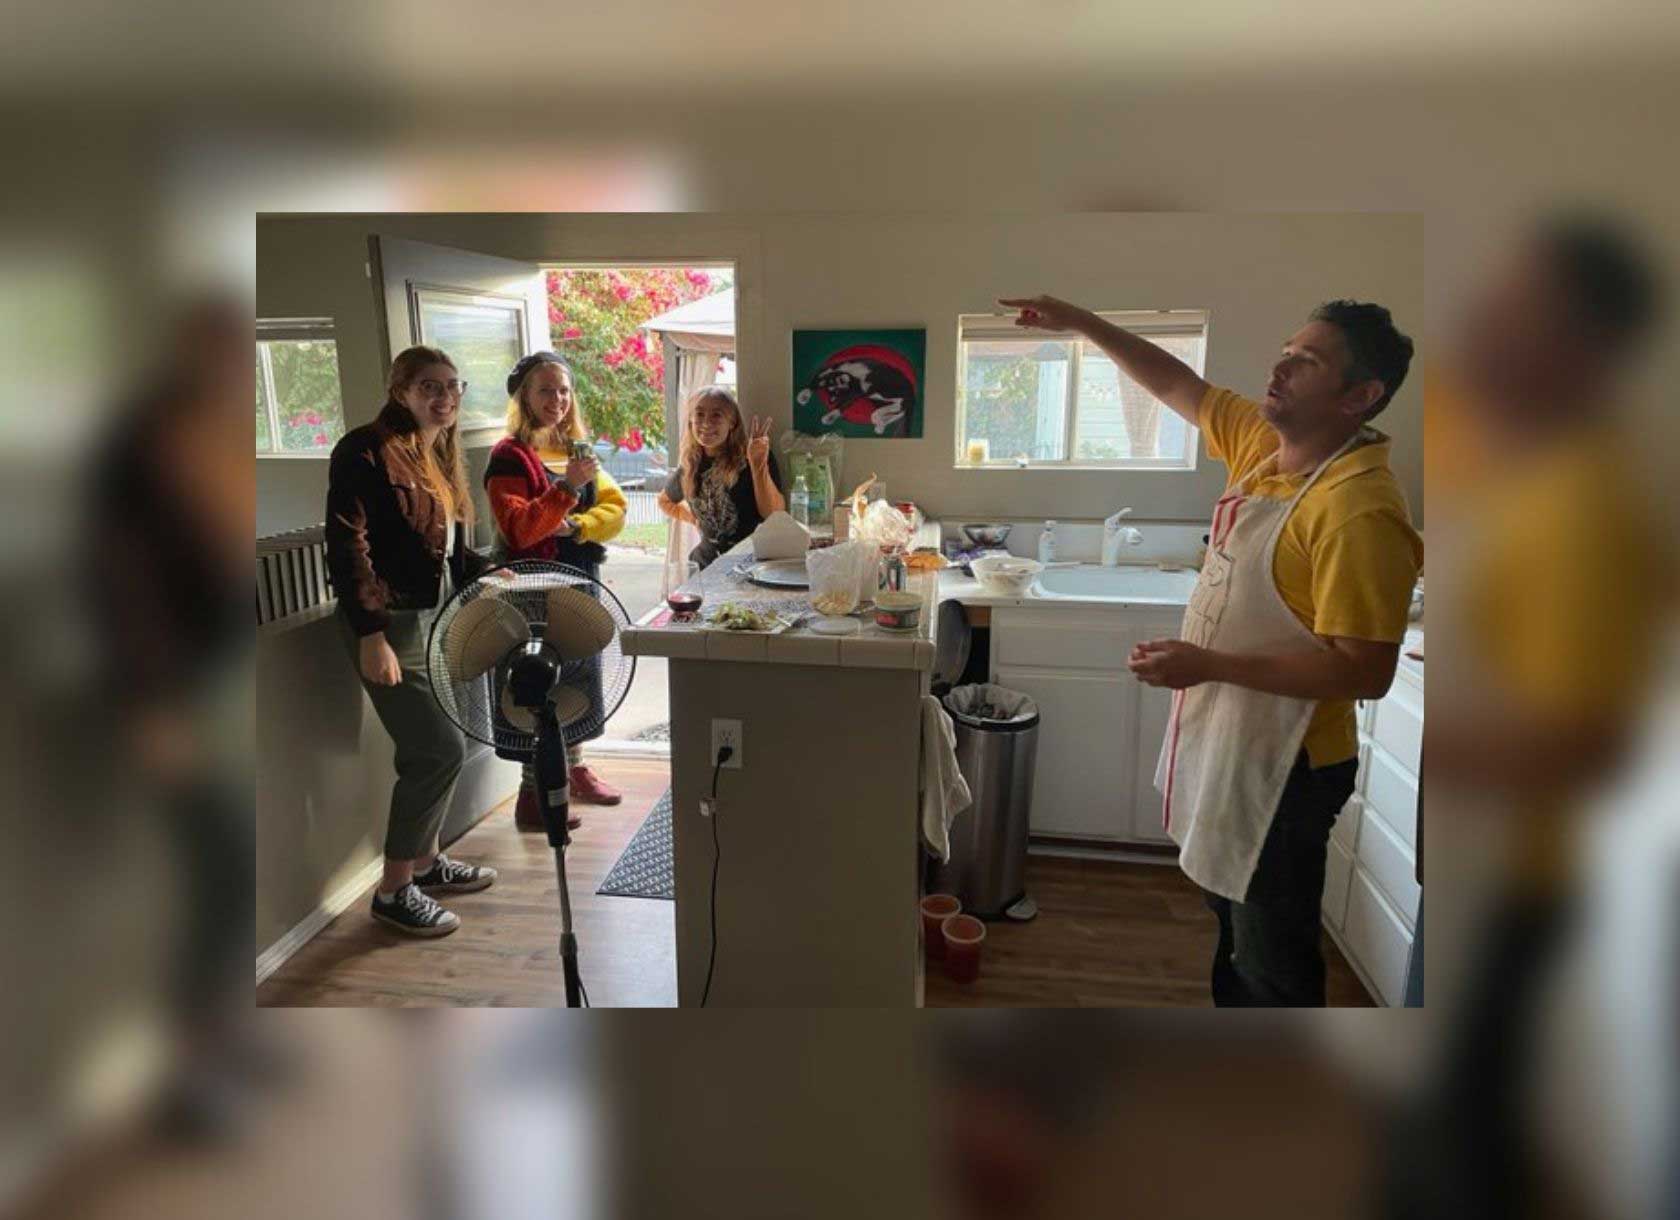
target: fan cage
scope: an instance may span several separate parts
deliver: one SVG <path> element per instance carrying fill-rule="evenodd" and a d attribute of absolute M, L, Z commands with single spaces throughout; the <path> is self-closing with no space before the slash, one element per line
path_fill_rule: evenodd
<path fill-rule="evenodd" d="M 564 662 L 555 688 L 570 686 L 582 691 L 590 699 L 591 713 L 563 727 L 568 741 L 587 740 L 595 736 L 621 705 L 633 680 L 636 660 L 622 651 L 622 631 L 630 625 L 629 615 L 615 594 L 606 586 L 577 568 L 549 561 L 519 560 L 500 566 L 461 587 L 448 600 L 433 623 L 427 646 L 428 675 L 436 700 L 449 719 L 471 739 L 493 747 L 499 756 L 526 761 L 534 759 L 537 735 L 510 723 L 501 711 L 500 702 L 508 668 L 506 657 L 480 678 L 462 682 L 452 671 L 443 647 L 453 619 L 468 604 L 489 597 L 511 605 L 528 622 L 533 640 L 545 638 L 548 593 L 558 588 L 574 588 L 602 603 L 614 622 L 613 636 L 607 647 L 590 660 Z"/>

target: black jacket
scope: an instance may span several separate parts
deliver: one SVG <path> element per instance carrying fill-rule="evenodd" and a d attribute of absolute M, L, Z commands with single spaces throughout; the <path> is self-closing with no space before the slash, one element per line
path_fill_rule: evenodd
<path fill-rule="evenodd" d="M 399 406 L 388 404 L 373 423 L 352 430 L 335 446 L 330 461 L 325 530 L 328 565 L 338 599 L 356 633 L 363 636 L 386 629 L 392 610 L 419 610 L 436 606 L 449 528 L 455 531 L 451 576 L 457 587 L 475 578 L 490 566 L 487 560 L 467 548 L 463 524 L 446 519 L 442 503 L 428 490 L 422 469 L 407 442 L 417 428 L 409 414 Z"/>

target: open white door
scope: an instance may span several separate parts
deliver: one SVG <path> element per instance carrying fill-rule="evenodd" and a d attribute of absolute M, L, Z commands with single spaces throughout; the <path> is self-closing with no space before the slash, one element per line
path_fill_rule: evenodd
<path fill-rule="evenodd" d="M 551 347 L 545 277 L 538 265 L 377 234 L 369 239 L 377 292 L 382 294 L 386 361 L 404 348 L 422 343 L 442 348 L 456 361 L 468 386 L 461 408 L 461 430 L 467 443 L 487 443 L 505 427 L 505 377 L 522 355 Z"/>
<path fill-rule="evenodd" d="M 419 342 L 444 349 L 456 363 L 469 387 L 462 403 L 460 425 L 463 445 L 468 448 L 468 480 L 477 497 L 485 449 L 503 434 L 506 423 L 506 376 L 523 355 L 550 347 L 545 275 L 535 264 L 375 234 L 369 240 L 377 312 L 383 321 L 386 365 L 394 354 Z M 490 747 L 472 742 L 441 835 L 446 844 L 516 791 L 520 777 L 517 764 L 496 758 Z M 483 501 L 472 543 L 481 548 L 488 546 L 494 529 Z"/>

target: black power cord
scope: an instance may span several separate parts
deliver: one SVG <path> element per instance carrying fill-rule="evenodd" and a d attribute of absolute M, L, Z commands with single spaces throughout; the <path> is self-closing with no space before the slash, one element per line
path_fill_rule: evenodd
<path fill-rule="evenodd" d="M 710 949 L 708 967 L 703 993 L 701 1008 L 706 1007 L 715 967 L 717 947 L 717 887 L 721 857 L 718 833 L 719 810 L 717 804 L 718 781 L 722 766 L 733 754 L 733 747 L 724 744 L 720 749 L 716 760 L 711 788 L 711 818 L 713 830 L 714 859 L 710 889 Z"/>

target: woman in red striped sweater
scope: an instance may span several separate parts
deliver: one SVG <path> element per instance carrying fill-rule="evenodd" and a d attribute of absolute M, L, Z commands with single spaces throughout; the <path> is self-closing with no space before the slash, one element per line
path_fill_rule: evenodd
<path fill-rule="evenodd" d="M 543 351 L 524 357 L 508 376 L 507 435 L 492 449 L 484 480 L 499 536 L 497 559 L 542 559 L 566 564 L 595 579 L 606 556 L 605 542 L 618 535 L 624 525 L 627 502 L 623 492 L 592 457 L 572 458 L 569 442 L 587 439 L 586 426 L 575 398 L 570 368 L 558 353 Z M 570 794 L 573 803 L 616 805 L 623 798 L 583 763 L 582 740 L 571 742 L 568 750 Z M 543 830 L 531 768 L 527 764 L 516 807 L 516 823 L 521 830 Z M 600 701 L 600 673 L 597 665 L 587 674 L 592 701 Z M 569 823 L 575 827 L 582 821 L 574 812 Z"/>

